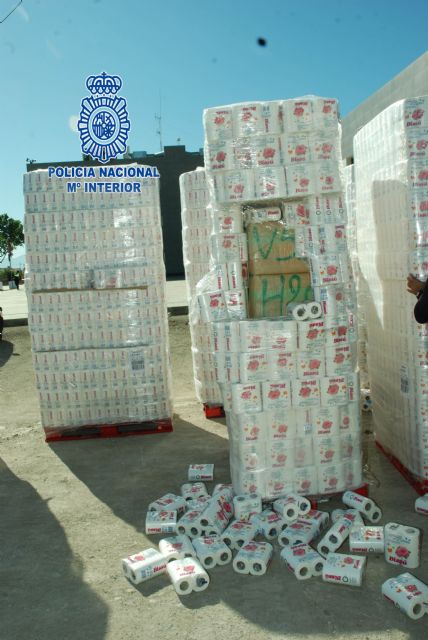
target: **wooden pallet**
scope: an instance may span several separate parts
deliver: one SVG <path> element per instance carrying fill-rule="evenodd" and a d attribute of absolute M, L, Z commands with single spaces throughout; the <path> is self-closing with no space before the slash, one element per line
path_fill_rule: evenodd
<path fill-rule="evenodd" d="M 225 414 L 224 410 L 223 405 L 213 405 L 205 403 L 204 402 L 203 407 L 204 413 L 206 418 L 209 419 L 217 418 L 221 417 L 225 417 Z"/>
<path fill-rule="evenodd" d="M 428 479 L 417 476 L 403 465 L 400 460 L 394 456 L 391 452 L 384 447 L 377 441 L 375 443 L 377 447 L 393 465 L 414 489 L 421 495 L 428 493 Z"/>
<path fill-rule="evenodd" d="M 171 432 L 173 429 L 172 418 L 140 422 L 130 422 L 111 425 L 88 425 L 76 427 L 47 427 L 44 429 L 47 442 L 101 438 L 110 438 Z"/>

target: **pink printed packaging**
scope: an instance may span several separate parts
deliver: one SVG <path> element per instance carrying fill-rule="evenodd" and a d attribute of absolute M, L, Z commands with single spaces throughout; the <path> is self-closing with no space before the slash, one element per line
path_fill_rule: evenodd
<path fill-rule="evenodd" d="M 321 395 L 320 391 L 319 378 L 308 378 L 304 380 L 292 380 L 292 401 L 293 407 L 308 407 L 320 405 L 320 399 Z"/>
<path fill-rule="evenodd" d="M 331 377 L 326 377 L 321 379 L 321 403 L 323 406 L 340 405 L 344 405 L 348 403 L 348 389 L 346 376 L 335 376 Z"/>
<path fill-rule="evenodd" d="M 282 408 L 287 408 L 291 407 L 291 384 L 290 380 L 281 380 L 283 381 L 263 382 L 262 383 L 263 410 L 276 410 Z"/>

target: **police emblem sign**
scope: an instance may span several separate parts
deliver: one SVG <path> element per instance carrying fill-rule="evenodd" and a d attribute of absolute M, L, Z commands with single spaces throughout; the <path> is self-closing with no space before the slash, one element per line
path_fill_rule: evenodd
<path fill-rule="evenodd" d="M 103 163 L 107 163 L 111 159 L 126 151 L 126 145 L 130 128 L 130 122 L 128 116 L 126 99 L 116 95 L 122 86 L 122 79 L 118 76 L 112 76 L 104 72 L 97 76 L 87 77 L 86 86 L 92 95 L 82 100 L 78 124 L 80 136 L 82 152 Z"/>

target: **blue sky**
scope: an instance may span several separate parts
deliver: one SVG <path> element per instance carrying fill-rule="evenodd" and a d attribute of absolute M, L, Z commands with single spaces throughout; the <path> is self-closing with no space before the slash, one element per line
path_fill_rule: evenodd
<path fill-rule="evenodd" d="M 87 76 L 105 71 L 123 76 L 122 94 L 126 97 L 131 121 L 130 148 L 155 152 L 160 150 L 154 115 L 159 112 L 159 94 L 162 96 L 163 144 L 176 144 L 178 137 L 189 150 L 199 149 L 203 143 L 201 117 L 204 107 L 243 101 L 292 97 L 308 93 L 338 97 L 345 115 L 424 52 L 427 47 L 428 2 L 421 0 L 302 0 L 209 0 L 24 0 L 22 4 L 0 27 L 0 211 L 17 218 L 23 217 L 22 178 L 27 157 L 41 162 L 80 159 L 79 138 L 70 127 L 70 118 L 78 114 Z M 18 0 L 0 0 L 0 21 L 8 12 Z M 267 47 L 257 46 L 257 37 L 267 38 Z"/>

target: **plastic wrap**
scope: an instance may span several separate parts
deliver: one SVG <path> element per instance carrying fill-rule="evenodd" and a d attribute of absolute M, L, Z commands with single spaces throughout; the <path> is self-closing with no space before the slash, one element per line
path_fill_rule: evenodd
<path fill-rule="evenodd" d="M 206 174 L 212 208 L 241 206 L 247 240 L 246 252 L 237 220 L 233 215 L 233 232 L 219 236 L 215 230 L 211 239 L 212 270 L 199 283 L 199 310 L 212 328 L 211 345 L 215 375 L 221 386 L 229 431 L 232 482 L 236 493 L 256 492 L 269 500 L 291 492 L 310 495 L 335 493 L 362 484 L 358 376 L 356 372 L 357 302 L 351 262 L 348 252 L 346 232 L 347 216 L 343 190 L 340 150 L 341 133 L 337 100 L 307 96 L 291 100 L 245 103 L 204 110 Z M 232 256 L 244 266 L 248 257 L 248 318 L 236 316 L 234 323 L 227 307 L 227 289 L 230 279 L 225 264 Z M 292 309 L 315 299 L 311 317 L 302 322 Z"/>
<path fill-rule="evenodd" d="M 66 180 L 49 176 L 46 169 L 24 174 L 26 256 L 27 264 L 26 288 L 29 312 L 29 323 L 37 388 L 39 392 L 42 422 L 45 430 L 55 429 L 64 433 L 75 427 L 169 419 L 172 415 L 164 266 L 158 184 L 156 180 L 140 179 L 140 192 L 94 193 L 66 191 Z"/>
<path fill-rule="evenodd" d="M 374 420 L 377 441 L 400 461 L 414 476 L 425 481 L 428 477 L 428 429 L 425 394 L 427 375 L 426 347 L 427 343 L 426 327 L 415 322 L 412 310 L 417 299 L 406 291 L 406 277 L 409 270 L 424 281 L 428 275 L 428 255 L 425 236 L 428 195 L 427 187 L 428 165 L 426 137 L 428 96 L 398 101 L 382 112 L 359 131 L 354 140 L 354 151 L 357 205 L 356 209 L 358 250 L 361 273 L 368 290 L 363 309 L 367 324 L 369 358 L 368 362 Z"/>

